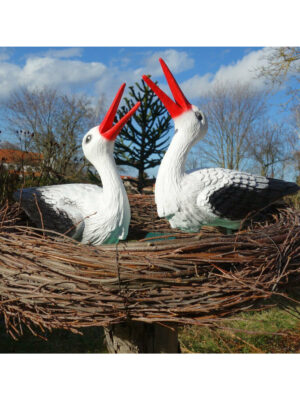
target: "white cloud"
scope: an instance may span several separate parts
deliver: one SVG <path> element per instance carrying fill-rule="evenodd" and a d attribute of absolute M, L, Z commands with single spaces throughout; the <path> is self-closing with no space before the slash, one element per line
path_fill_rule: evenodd
<path fill-rule="evenodd" d="M 37 86 L 50 85 L 63 87 L 67 87 L 71 85 L 89 83 L 98 79 L 105 72 L 106 68 L 104 64 L 97 62 L 86 63 L 81 61 L 73 60 L 63 60 L 47 57 L 35 57 L 27 60 L 22 72 L 22 78 L 23 84 L 31 86 Z"/>
<path fill-rule="evenodd" d="M 269 50 L 270 49 L 263 49 L 261 50 L 253 51 L 244 56 L 242 59 L 233 64 L 226 66 L 221 66 L 215 76 L 214 81 L 227 81 L 232 82 L 236 81 L 245 82 L 250 82 L 261 88 L 264 83 L 264 79 L 259 79 L 256 77 L 257 73 L 257 68 L 262 66 L 266 64 L 264 57 Z"/>
<path fill-rule="evenodd" d="M 172 73 L 177 73 L 193 68 L 194 64 L 194 60 L 184 51 L 180 51 L 172 49 L 168 49 L 152 53 L 143 61 L 143 67 L 135 71 L 139 74 L 149 74 L 154 77 L 158 77 L 164 75 L 158 59 L 161 58 L 166 62 Z"/>
<path fill-rule="evenodd" d="M 97 62 L 86 63 L 81 61 L 73 60 L 62 60 L 49 57 L 31 57 L 26 60 L 25 66 L 20 67 L 12 63 L 0 62 L 0 78 L 1 82 L 0 93 L 0 98 L 5 98 L 9 93 L 20 85 L 28 86 L 30 88 L 48 86 L 67 89 L 70 89 L 74 86 L 78 86 L 91 83 L 98 80 L 105 72 L 107 68 L 104 64 Z"/>
<path fill-rule="evenodd" d="M 186 80 L 178 82 L 188 99 L 192 100 L 200 97 L 208 92 L 216 82 L 232 83 L 236 82 L 245 83 L 250 83 L 257 88 L 263 88 L 266 81 L 262 78 L 258 78 L 256 69 L 261 66 L 266 64 L 265 55 L 271 48 L 263 48 L 265 49 L 256 50 L 249 52 L 241 59 L 229 65 L 222 65 L 215 74 L 209 73 L 202 75 L 197 74 Z M 169 50 L 164 51 L 152 53 L 145 61 L 145 66 L 135 71 L 141 74 L 148 73 L 155 77 L 163 75 L 161 67 L 157 59 L 161 57 L 165 60 L 170 69 L 175 74 L 193 68 L 194 61 L 185 51 Z M 164 83 L 160 85 L 161 89 L 170 95 L 170 91 L 167 85 Z"/>
<path fill-rule="evenodd" d="M 0 99 L 6 97 L 11 91 L 17 87 L 20 83 L 21 68 L 14 64 L 5 62 L 0 62 L 0 83 L 1 81 L 0 90 Z"/>
<path fill-rule="evenodd" d="M 73 48 L 59 49 L 51 49 L 47 51 L 44 55 L 49 57 L 58 58 L 62 58 L 81 57 L 82 55 L 82 48 L 72 47 Z"/>
<path fill-rule="evenodd" d="M 251 83 L 251 85 L 259 89 L 263 88 L 265 85 L 265 78 L 257 78 L 257 68 L 267 64 L 265 57 L 266 53 L 270 51 L 269 47 L 264 49 L 252 51 L 247 54 L 241 59 L 236 62 L 229 65 L 222 65 L 215 74 L 207 74 L 203 76 L 195 75 L 191 78 L 181 83 L 181 87 L 188 98 L 194 99 L 207 93 L 216 82 L 231 83 L 239 82 L 242 83 Z"/>
<path fill-rule="evenodd" d="M 196 98 L 208 92 L 211 87 L 212 82 L 213 78 L 213 74 L 208 73 L 202 76 L 196 75 L 195 75 L 191 78 L 183 82 L 180 86 L 181 86 L 182 90 L 187 97 L 191 99 Z"/>
<path fill-rule="evenodd" d="M 4 98 L 14 89 L 21 85 L 29 86 L 29 88 L 47 86 L 60 88 L 72 91 L 81 90 L 94 96 L 96 101 L 104 93 L 108 104 L 111 100 L 123 81 L 129 86 L 140 80 L 143 74 L 150 74 L 155 77 L 164 76 L 157 58 L 162 57 L 175 75 L 180 72 L 193 68 L 195 62 L 186 51 L 172 49 L 153 52 L 147 49 L 139 61 L 140 68 L 131 67 L 130 58 L 124 57 L 123 62 L 115 63 L 110 62 L 110 67 L 100 62 L 87 62 L 65 58 L 81 54 L 81 50 L 77 48 L 50 50 L 43 56 L 29 55 L 22 67 L 7 61 L 0 61 L 0 98 Z M 262 57 L 268 49 L 250 51 L 241 59 L 229 65 L 222 65 L 215 74 L 208 73 L 204 75 L 195 74 L 185 81 L 179 83 L 187 97 L 191 101 L 206 93 L 217 81 L 242 82 L 250 82 L 258 87 L 264 86 L 264 80 L 255 78 L 255 68 L 262 65 L 266 62 Z M 164 82 L 160 87 L 169 94 L 167 86 Z"/>
<path fill-rule="evenodd" d="M 79 89 L 93 96 L 97 102 L 99 96 L 104 94 L 108 103 L 112 100 L 122 82 L 126 82 L 128 87 L 141 79 L 141 74 L 138 74 L 133 68 L 129 69 L 123 69 L 124 65 L 116 67 L 107 67 L 104 63 L 98 62 L 85 62 L 78 60 L 64 59 L 60 59 L 48 56 L 34 56 L 30 55 L 26 60 L 24 66 L 19 66 L 13 63 L 0 61 L 0 79 L 1 83 L 0 90 L 0 99 L 4 99 L 14 90 L 21 86 L 26 86 L 32 89 L 48 86 L 65 90 L 75 91 Z"/>

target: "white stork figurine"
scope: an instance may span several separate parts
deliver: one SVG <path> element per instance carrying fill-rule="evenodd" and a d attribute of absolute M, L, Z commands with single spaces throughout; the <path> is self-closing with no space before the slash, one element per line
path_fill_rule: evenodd
<path fill-rule="evenodd" d="M 176 102 L 169 98 L 149 77 L 143 75 L 144 80 L 160 99 L 174 120 L 175 134 L 161 163 L 157 176 L 155 188 L 155 199 L 159 217 L 168 219 L 171 227 L 191 232 L 198 232 L 202 225 L 220 226 L 230 229 L 238 229 L 240 223 L 250 212 L 262 209 L 271 203 L 286 195 L 296 193 L 300 188 L 297 184 L 280 180 L 253 175 L 248 173 L 220 168 L 212 168 L 196 170 L 189 172 L 185 171 L 186 158 L 192 146 L 205 136 L 208 126 L 206 117 L 202 111 L 189 103 L 164 61 L 160 59 L 161 65 L 171 91 Z"/>
<path fill-rule="evenodd" d="M 125 82 L 120 88 L 110 108 L 100 126 L 94 127 L 85 134 L 82 141 L 82 146 L 85 157 L 92 163 L 100 175 L 103 187 L 90 184 L 67 184 L 27 188 L 16 192 L 13 197 L 20 201 L 22 207 L 31 220 L 38 226 L 66 234 L 83 243 L 97 245 L 104 243 L 116 243 L 120 240 L 124 240 L 127 236 L 130 220 L 130 208 L 127 195 L 113 158 L 114 142 L 118 134 L 124 125 L 139 107 L 140 101 L 117 123 L 113 127 L 113 121 L 125 88 Z"/>

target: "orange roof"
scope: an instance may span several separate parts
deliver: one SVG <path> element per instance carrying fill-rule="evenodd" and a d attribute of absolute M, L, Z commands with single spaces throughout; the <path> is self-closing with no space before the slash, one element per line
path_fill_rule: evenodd
<path fill-rule="evenodd" d="M 32 152 L 28 152 L 19 150 L 7 149 L 0 149 L 0 162 L 11 163 L 21 163 L 21 162 L 25 163 L 40 162 L 43 158 L 42 154 Z"/>
<path fill-rule="evenodd" d="M 28 172 L 28 171 L 11 170 L 8 170 L 9 173 L 12 174 L 27 176 L 41 177 L 39 176 L 41 176 L 41 172 L 37 171 Z"/>

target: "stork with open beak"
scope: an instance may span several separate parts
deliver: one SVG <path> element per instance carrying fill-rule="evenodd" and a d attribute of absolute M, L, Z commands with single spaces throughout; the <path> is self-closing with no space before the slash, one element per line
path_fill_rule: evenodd
<path fill-rule="evenodd" d="M 15 200 L 20 200 L 21 206 L 29 217 L 37 226 L 67 234 L 82 243 L 96 245 L 104 243 L 116 243 L 120 240 L 126 239 L 130 221 L 130 208 L 127 195 L 113 157 L 114 143 L 118 134 L 129 119 L 139 107 L 140 101 L 119 121 L 113 126 L 114 119 L 125 88 L 125 82 L 120 88 L 102 123 L 88 131 L 83 138 L 82 146 L 85 157 L 93 164 L 100 176 L 103 186 L 102 188 L 96 185 L 88 184 L 67 184 L 28 188 L 17 191 L 14 195 Z"/>
<path fill-rule="evenodd" d="M 185 167 L 187 156 L 192 146 L 205 136 L 208 126 L 206 116 L 199 108 L 189 103 L 164 61 L 160 59 L 161 66 L 175 101 L 168 96 L 148 77 L 143 74 L 143 79 L 156 94 L 164 105 L 174 121 L 175 133 L 158 170 L 155 188 L 155 199 L 159 217 L 168 219 L 172 228 L 177 228 L 191 232 L 198 232 L 202 225 L 220 226 L 230 229 L 238 229 L 241 221 L 251 212 L 262 209 L 271 203 L 287 195 L 296 193 L 300 188 L 296 183 L 254 175 L 240 171 L 217 168 L 202 169 L 186 172 Z"/>

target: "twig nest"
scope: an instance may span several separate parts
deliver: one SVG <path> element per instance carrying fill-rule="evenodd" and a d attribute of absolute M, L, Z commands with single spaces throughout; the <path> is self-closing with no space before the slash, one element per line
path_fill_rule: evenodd
<path fill-rule="evenodd" d="M 32 330 L 48 328 L 63 328 L 75 331 L 83 327 L 100 325 L 105 326 L 131 319 L 136 321 L 208 325 L 216 324 L 221 318 L 256 307 L 264 299 L 263 306 L 272 298 L 281 302 L 287 299 L 286 290 L 300 287 L 300 213 L 290 209 L 283 210 L 270 222 L 248 228 L 233 235 L 204 231 L 199 235 L 164 240 L 124 242 L 118 244 L 95 247 L 80 244 L 62 235 L 48 236 L 31 227 L 15 225 L 18 217 L 16 209 L 5 207 L 0 211 L 0 283 L 1 287 L 0 308 L 8 331 L 14 336 L 21 335 L 23 323 Z"/>

